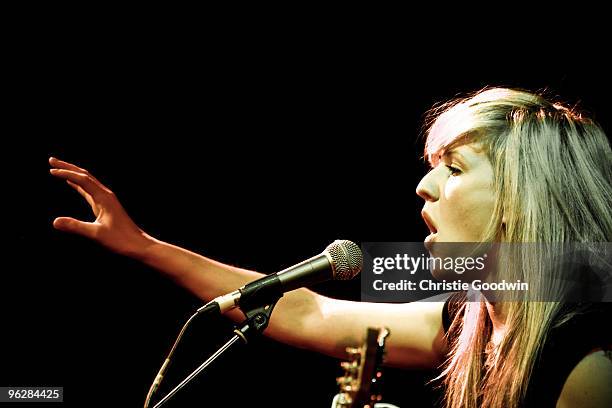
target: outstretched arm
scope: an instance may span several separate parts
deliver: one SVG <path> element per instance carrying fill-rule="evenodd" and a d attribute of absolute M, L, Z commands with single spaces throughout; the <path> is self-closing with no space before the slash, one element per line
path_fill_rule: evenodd
<path fill-rule="evenodd" d="M 441 361 L 445 348 L 441 319 L 442 303 L 377 304 L 345 301 L 328 298 L 304 288 L 286 293 L 279 301 L 266 333 L 275 340 L 345 359 L 345 347 L 359 345 L 367 327 L 387 326 L 392 334 L 387 343 L 387 364 L 409 367 L 433 367 Z M 55 218 L 53 225 L 60 230 L 85 236 L 118 253 L 137 259 L 158 270 L 206 301 L 234 290 L 253 280 L 260 278 L 263 274 L 223 264 L 187 250 L 153 238 L 140 229 L 131 219 L 113 192 L 84 169 L 70 163 L 50 158 L 51 175 L 64 180 L 88 202 L 96 218 L 93 222 L 86 222 L 67 217 Z M 234 320 L 240 320 L 244 317 L 240 311 L 232 310 L 228 315 Z"/>

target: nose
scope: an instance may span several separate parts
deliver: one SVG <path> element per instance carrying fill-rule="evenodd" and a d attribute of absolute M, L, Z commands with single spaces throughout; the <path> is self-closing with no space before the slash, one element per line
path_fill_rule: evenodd
<path fill-rule="evenodd" d="M 424 176 L 419 183 L 416 189 L 416 194 L 425 200 L 433 202 L 439 200 L 439 191 L 437 183 L 435 181 L 435 175 L 436 169 L 433 169 Z"/>

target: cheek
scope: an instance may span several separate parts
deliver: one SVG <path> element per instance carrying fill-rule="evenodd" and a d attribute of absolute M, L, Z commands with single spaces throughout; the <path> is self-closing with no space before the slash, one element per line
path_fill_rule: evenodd
<path fill-rule="evenodd" d="M 491 217 L 493 210 L 493 197 L 491 185 L 480 183 L 469 183 L 469 180 L 459 177 L 450 177 L 447 182 L 444 189 L 443 203 L 440 207 L 442 221 L 445 223 L 449 233 L 460 234 L 466 241 L 471 240 L 475 241 L 479 240 Z"/>
<path fill-rule="evenodd" d="M 444 197 L 451 200 L 458 195 L 461 195 L 461 190 L 462 192 L 464 182 L 458 177 L 449 177 L 446 182 L 444 188 Z"/>
<path fill-rule="evenodd" d="M 452 222 L 455 226 L 459 220 L 464 224 L 468 224 L 469 217 L 473 212 L 476 203 L 474 203 L 474 192 L 473 187 L 470 187 L 468 182 L 464 179 L 460 177 L 449 177 L 444 188 L 444 194 L 442 198 L 444 205 L 441 206 L 441 210 L 442 214 L 446 220 Z"/>

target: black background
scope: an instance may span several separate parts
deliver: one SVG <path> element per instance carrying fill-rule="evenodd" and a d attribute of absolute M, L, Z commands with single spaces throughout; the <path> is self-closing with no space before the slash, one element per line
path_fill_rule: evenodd
<path fill-rule="evenodd" d="M 139 406 L 179 328 L 201 301 L 156 272 L 134 261 L 110 253 L 85 239 L 56 231 L 50 225 L 57 215 L 92 220 L 89 208 L 77 193 L 47 173 L 49 155 L 81 165 L 114 190 L 135 221 L 151 235 L 227 263 L 264 272 L 275 272 L 320 252 L 331 241 L 340 238 L 356 241 L 421 241 L 427 232 L 419 213 L 423 201 L 413 193 L 423 173 L 421 129 L 423 114 L 436 103 L 488 85 L 516 86 L 534 90 L 546 88 L 593 113 L 608 132 L 608 77 L 599 70 L 530 64 L 504 74 L 486 61 L 423 63 L 430 56 L 407 45 L 397 50 L 350 54 L 342 47 L 315 48 L 306 40 L 280 42 L 281 34 L 256 40 L 247 35 L 220 41 L 215 37 L 186 43 L 136 32 L 128 39 L 99 34 L 82 38 L 79 30 L 57 30 L 25 37 L 25 46 L 15 46 L 10 83 L 15 91 L 9 99 L 10 141 L 5 144 L 4 180 L 8 190 L 4 200 L 5 266 L 0 277 L 0 317 L 2 324 L 0 386 L 64 386 L 66 406 Z M 175 397 L 168 407 L 226 406 L 328 406 L 337 389 L 334 378 L 341 374 L 338 360 L 281 345 L 267 338 L 231 351 Z M 232 324 L 223 320 L 196 322 L 179 349 L 158 397 L 197 366 L 230 336 Z M 439 394 L 424 383 L 436 373 L 389 369 L 386 374 L 385 399 L 403 406 L 432 406 Z M 359 281 L 321 284 L 314 290 L 333 297 L 359 300 Z"/>

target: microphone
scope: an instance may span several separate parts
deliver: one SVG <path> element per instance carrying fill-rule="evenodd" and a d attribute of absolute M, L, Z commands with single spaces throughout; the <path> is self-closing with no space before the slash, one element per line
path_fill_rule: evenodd
<path fill-rule="evenodd" d="M 363 258 L 359 246 L 349 240 L 337 240 L 332 243 L 320 254 L 274 274 L 268 275 L 247 284 L 235 291 L 225 295 L 217 297 L 207 304 L 198 309 L 199 312 L 214 305 L 219 308 L 221 314 L 238 307 L 245 309 L 265 305 L 278 299 L 286 292 L 332 279 L 337 280 L 350 280 L 360 272 L 363 264 Z"/>

